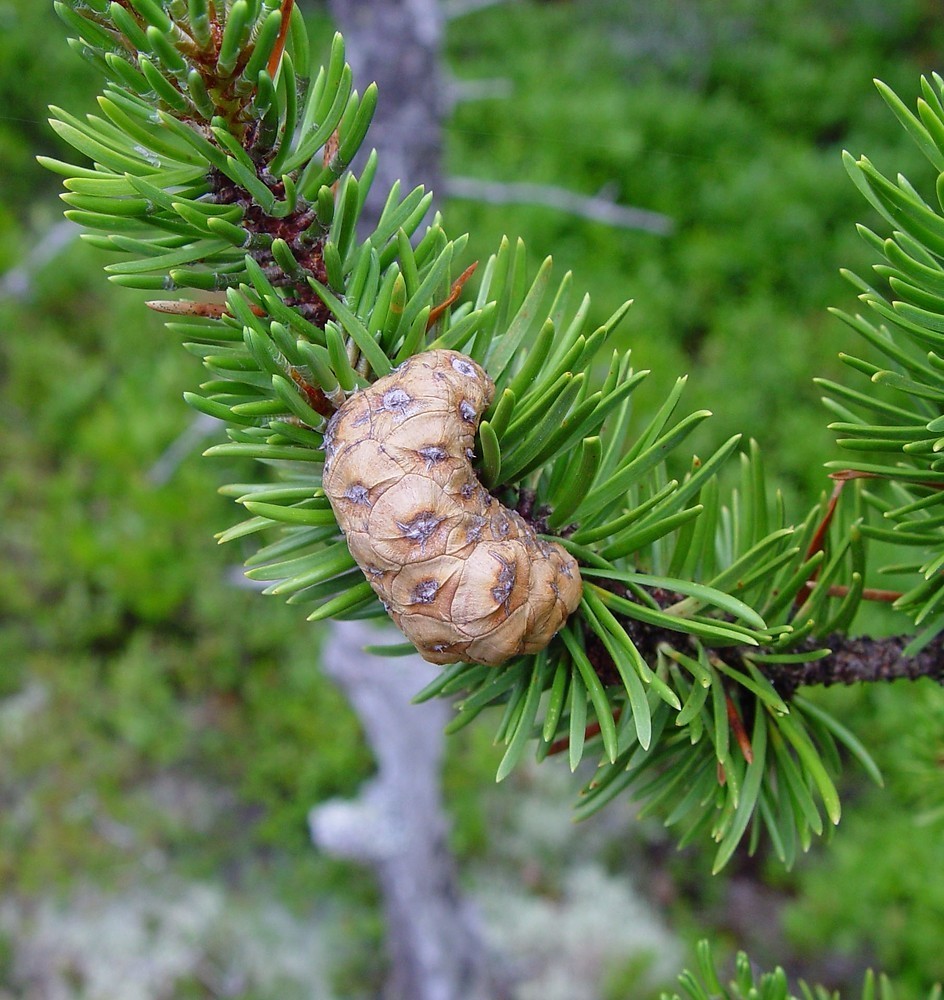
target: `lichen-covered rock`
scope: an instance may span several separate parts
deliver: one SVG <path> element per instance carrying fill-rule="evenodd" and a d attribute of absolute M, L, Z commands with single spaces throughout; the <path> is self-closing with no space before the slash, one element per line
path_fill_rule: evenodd
<path fill-rule="evenodd" d="M 438 664 L 466 661 L 498 666 L 515 655 L 543 650 L 580 602 L 582 583 L 576 562 L 560 545 L 542 540 L 520 515 L 503 507 L 479 482 L 471 464 L 478 421 L 492 399 L 495 385 L 480 366 L 459 352 L 438 350 L 414 356 L 390 374 L 350 398 L 333 417 L 326 431 L 323 486 L 352 553 L 390 614 L 425 659 Z"/>

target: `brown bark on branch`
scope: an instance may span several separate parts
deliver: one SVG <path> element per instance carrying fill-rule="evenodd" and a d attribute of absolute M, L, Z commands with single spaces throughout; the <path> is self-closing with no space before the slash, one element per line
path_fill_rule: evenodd
<path fill-rule="evenodd" d="M 762 665 L 763 672 L 783 697 L 791 697 L 798 688 L 805 686 L 885 682 L 926 678 L 944 684 L 944 632 L 911 657 L 903 653 L 913 637 L 904 635 L 876 638 L 856 637 L 834 634 L 806 644 L 808 650 L 828 648 L 832 651 L 825 657 L 802 663 L 770 663 Z"/>
<path fill-rule="evenodd" d="M 944 685 L 944 631 L 913 655 L 905 655 L 905 651 L 914 638 L 913 634 L 882 637 L 851 637 L 841 633 L 833 633 L 820 638 L 808 638 L 786 652 L 793 654 L 810 654 L 810 660 L 790 663 L 757 663 L 758 667 L 784 699 L 789 699 L 800 687 L 841 685 L 927 679 Z M 686 643 L 686 637 L 680 632 L 661 628 L 619 615 L 620 622 L 645 660 L 654 663 L 661 644 L 677 647 Z M 587 643 L 587 654 L 604 683 L 612 682 L 618 675 L 605 647 L 590 634 Z M 721 659 L 736 661 L 743 655 L 757 655 L 773 652 L 767 649 L 746 646 L 714 651 Z M 664 608 L 678 601 L 679 594 L 653 589 L 650 593 Z M 813 654 L 824 649 L 831 650 L 827 655 L 816 658 Z M 620 585 L 614 584 L 613 590 L 620 593 Z"/>

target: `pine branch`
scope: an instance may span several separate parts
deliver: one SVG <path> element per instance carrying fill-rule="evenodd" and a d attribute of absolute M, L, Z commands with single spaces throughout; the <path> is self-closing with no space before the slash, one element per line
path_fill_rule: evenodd
<path fill-rule="evenodd" d="M 679 977 L 679 986 L 685 1000 L 839 1000 L 838 994 L 819 985 L 810 985 L 800 979 L 795 992 L 790 986 L 784 969 L 778 966 L 772 971 L 759 970 L 745 952 L 738 952 L 730 981 L 724 983 L 709 942 L 703 939 L 696 945 L 696 962 L 692 969 L 686 969 Z M 895 1000 L 896 993 L 892 982 L 884 975 L 877 975 L 871 970 L 867 970 L 860 995 L 861 1000 Z M 930 990 L 927 1000 L 941 1000 L 941 986 L 938 984 Z M 661 1000 L 683 1000 L 679 993 L 661 993 Z"/>
<path fill-rule="evenodd" d="M 827 656 L 797 663 L 768 663 L 762 670 L 783 698 L 790 698 L 799 687 L 842 685 L 927 679 L 944 685 L 944 633 L 938 633 L 923 648 L 911 655 L 907 653 L 908 647 L 914 640 L 914 636 L 900 635 L 881 638 L 853 637 L 834 632 L 819 642 L 804 642 L 809 649 L 827 647 L 831 650 Z"/>
<path fill-rule="evenodd" d="M 228 440 L 206 454 L 259 459 L 266 474 L 224 489 L 250 516 L 219 536 L 222 542 L 267 532 L 270 536 L 248 561 L 248 577 L 296 605 L 308 605 L 309 620 L 384 616 L 380 597 L 389 592 L 433 657 L 481 638 L 489 655 L 444 669 L 421 696 L 459 696 L 453 730 L 498 707 L 497 740 L 506 745 L 498 776 L 505 777 L 532 748 L 540 760 L 565 740 L 572 769 L 595 752 L 600 764 L 577 809 L 586 816 L 627 790 L 684 828 L 682 839 L 708 832 L 717 843 L 716 869 L 724 865 L 747 834 L 754 847 L 763 828 L 786 865 L 841 814 L 833 777 L 841 742 L 874 778 L 879 774 L 863 745 L 840 722 L 795 694 L 801 685 L 940 675 L 935 642 L 906 657 L 904 640 L 882 640 L 872 651 L 845 638 L 866 590 L 866 539 L 913 544 L 930 555 L 897 571 L 916 574 L 917 586 L 896 600 L 932 632 L 944 607 L 939 441 L 944 422 L 928 400 L 944 398 L 944 364 L 927 365 L 858 319 L 852 324 L 888 355 L 893 372 L 851 358 L 851 367 L 915 399 L 912 410 L 829 384 L 846 447 L 900 449 L 912 465 L 856 466 L 855 475 L 894 480 L 893 503 L 855 485 L 850 512 L 836 519 L 838 492 L 795 525 L 767 480 L 757 444 L 732 437 L 708 456 L 681 458 L 678 451 L 711 412 L 676 413 L 686 382 L 681 377 L 652 413 L 640 416 L 631 398 L 645 378 L 613 336 L 630 303 L 593 329 L 588 298 L 574 300 L 570 275 L 552 284 L 550 257 L 532 275 L 524 243 L 505 240 L 477 274 L 474 298 L 463 302 L 465 237 L 449 241 L 438 215 L 422 229 L 433 196 L 393 183 L 369 235 L 358 226 L 379 162 L 370 155 L 359 177 L 348 169 L 365 138 L 377 100 L 374 85 L 359 97 L 338 35 L 325 66 L 310 76 L 304 20 L 292 0 L 241 0 L 226 6 L 195 0 L 64 0 L 55 6 L 78 37 L 75 44 L 108 78 L 99 116 L 57 112 L 52 125 L 94 168 L 42 159 L 64 177 L 69 217 L 87 228 L 90 244 L 120 257 L 106 268 L 117 284 L 161 292 L 223 292 L 226 300 L 153 302 L 211 375 L 187 400 L 202 413 L 226 421 Z M 932 212 L 902 183 L 897 189 L 862 161 L 852 175 L 886 217 L 915 216 L 897 251 L 873 239 L 909 280 L 895 283 L 915 299 L 904 312 L 922 347 L 944 348 L 937 264 L 920 247 Z M 482 389 L 479 407 L 464 396 L 440 408 L 446 386 Z M 417 371 L 437 361 L 450 360 L 433 392 Z M 904 120 L 943 169 L 944 155 L 911 119 Z M 562 578 L 571 585 L 563 628 L 558 620 Z M 722 486 L 722 473 L 740 463 L 738 487 Z M 397 425 L 413 406 L 425 419 Z M 888 320 L 892 307 L 868 300 Z"/>
<path fill-rule="evenodd" d="M 806 638 L 791 648 L 789 662 L 764 661 L 765 657 L 778 655 L 771 648 L 742 647 L 715 651 L 713 656 L 733 665 L 746 656 L 755 662 L 780 696 L 787 702 L 802 687 L 844 685 L 927 679 L 944 685 L 944 633 L 939 633 L 917 651 L 910 653 L 907 648 L 914 643 L 914 635 L 901 635 L 882 637 L 852 637 L 843 632 L 835 631 L 821 638 Z M 616 615 L 618 620 L 645 659 L 654 663 L 661 647 L 679 646 L 679 632 Z M 606 647 L 592 634 L 588 639 L 587 654 L 602 682 L 611 682 L 617 670 Z M 650 594 L 664 609 L 681 600 L 681 595 L 653 589 Z M 809 659 L 802 659 L 804 653 L 811 654 Z"/>

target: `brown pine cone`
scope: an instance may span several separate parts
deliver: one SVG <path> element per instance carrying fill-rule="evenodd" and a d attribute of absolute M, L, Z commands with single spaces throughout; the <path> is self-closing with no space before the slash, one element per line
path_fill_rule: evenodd
<path fill-rule="evenodd" d="M 398 369 L 348 399 L 330 421 L 325 438 L 324 489 L 354 557 L 398 626 L 426 660 L 441 664 L 466 661 L 496 666 L 519 654 L 543 650 L 580 602 L 582 585 L 577 563 L 560 545 L 543 541 L 523 518 L 502 506 L 479 482 L 471 465 L 477 423 L 494 395 L 494 383 L 478 364 L 458 352 L 438 349 L 409 358 Z"/>

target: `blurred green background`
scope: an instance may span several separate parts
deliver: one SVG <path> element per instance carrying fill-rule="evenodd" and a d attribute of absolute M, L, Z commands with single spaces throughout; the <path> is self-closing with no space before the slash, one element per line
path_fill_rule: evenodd
<path fill-rule="evenodd" d="M 342 943 L 325 980 L 341 997 L 375 996 L 380 973 L 375 890 L 369 876 L 311 850 L 305 818 L 309 807 L 331 795 L 352 794 L 373 766 L 350 710 L 317 670 L 320 633 L 292 609 L 233 584 L 244 551 L 217 548 L 212 536 L 238 518 L 216 487 L 246 478 L 238 462 L 201 460 L 198 441 L 170 466 L 159 462 L 194 422 L 180 395 L 201 378 L 198 368 L 134 294 L 104 281 L 102 256 L 76 241 L 46 261 L 44 237 L 59 221 L 58 180 L 35 165 L 35 154 L 69 157 L 45 122 L 47 103 L 91 112 L 99 81 L 69 49 L 51 3 L 0 0 L 0 886 L 0 996 L 22 996 L 18 938 L 46 899 L 72 899 L 76 890 L 128 894 L 148 875 L 224 886 L 229 899 L 266 899 L 300 921 L 326 917 Z M 469 260 L 487 258 L 503 234 L 526 239 L 535 264 L 548 252 L 591 294 L 600 321 L 627 296 L 636 301 L 621 331 L 638 367 L 654 369 L 641 405 L 652 407 L 679 374 L 690 373 L 687 406 L 716 412 L 696 446 L 706 449 L 738 430 L 756 438 L 797 512 L 824 488 L 823 462 L 836 454 L 810 376 L 840 377 L 837 352 L 861 348 L 826 307 L 855 305 L 839 267 L 865 273 L 871 261 L 853 223 L 875 223 L 840 164 L 843 147 L 929 190 L 929 170 L 870 84 L 879 76 L 912 105 L 920 73 L 940 69 L 944 15 L 931 0 L 731 0 L 686 0 L 664 5 L 625 0 L 519 1 L 473 11 L 449 23 L 445 56 L 455 81 L 498 81 L 493 96 L 459 101 L 445 126 L 447 172 L 495 181 L 534 180 L 664 213 L 675 222 L 671 236 L 622 230 L 533 206 L 490 206 L 459 199 L 445 205 L 447 229 L 471 234 Z M 916 1000 L 944 970 L 944 841 L 939 824 L 917 825 L 931 775 L 944 767 L 944 703 L 938 689 L 824 693 L 869 740 L 889 780 L 881 793 L 850 774 L 839 834 L 788 875 L 761 858 L 740 860 L 714 881 L 697 849 L 675 855 L 657 823 L 613 827 L 598 854 L 611 874 L 642 873 L 641 888 L 686 942 L 702 933 L 840 986 L 873 962 L 898 978 L 902 1000 Z M 496 758 L 487 730 L 473 730 L 451 741 L 445 781 L 455 848 L 470 867 L 492 857 L 512 790 L 491 784 Z M 294 992 L 249 981 L 239 992 L 212 992 L 200 976 L 182 976 L 167 996 L 291 996 Z M 599 997 L 642 999 L 638 962 L 601 973 Z M 309 3 L 313 38 L 322 50 L 332 29 L 324 11 Z"/>

